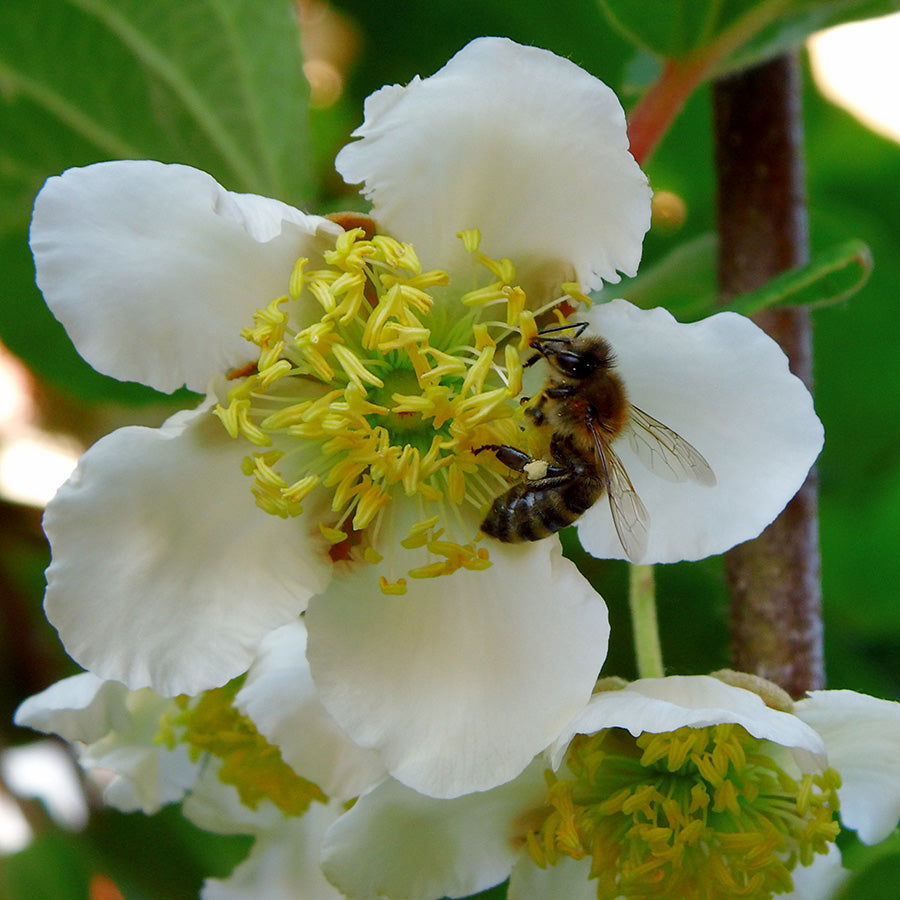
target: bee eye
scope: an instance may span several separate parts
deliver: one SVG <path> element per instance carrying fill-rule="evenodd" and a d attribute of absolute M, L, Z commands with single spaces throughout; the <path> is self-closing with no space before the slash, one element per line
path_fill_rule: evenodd
<path fill-rule="evenodd" d="M 563 374 L 573 378 L 584 378 L 591 374 L 598 367 L 598 360 L 592 356 L 583 353 L 563 350 L 553 355 L 552 364 Z"/>

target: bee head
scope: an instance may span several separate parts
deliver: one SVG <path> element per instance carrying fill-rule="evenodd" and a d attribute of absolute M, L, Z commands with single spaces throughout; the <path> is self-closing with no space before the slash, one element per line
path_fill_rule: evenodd
<path fill-rule="evenodd" d="M 611 368 L 614 362 L 612 350 L 606 341 L 598 337 L 579 337 L 569 338 L 537 338 L 533 343 L 534 348 L 561 374 L 569 378 L 580 380 L 588 377 L 599 370 Z"/>

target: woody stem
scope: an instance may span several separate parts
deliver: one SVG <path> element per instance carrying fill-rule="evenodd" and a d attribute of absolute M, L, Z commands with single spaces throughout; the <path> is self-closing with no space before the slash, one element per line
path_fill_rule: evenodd
<path fill-rule="evenodd" d="M 793 53 L 717 81 L 713 91 L 719 227 L 719 279 L 722 302 L 759 287 L 780 272 L 804 263 L 809 256 L 803 165 L 799 62 Z M 726 567 L 732 596 L 731 621 L 734 666 L 758 674 L 778 683 L 795 696 L 824 684 L 816 473 L 811 472 L 804 485 L 778 519 L 757 538 L 726 553 Z M 812 370 L 811 324 L 806 309 L 781 307 L 754 316 L 757 323 L 779 342 L 788 356 L 792 371 L 810 387 Z"/>

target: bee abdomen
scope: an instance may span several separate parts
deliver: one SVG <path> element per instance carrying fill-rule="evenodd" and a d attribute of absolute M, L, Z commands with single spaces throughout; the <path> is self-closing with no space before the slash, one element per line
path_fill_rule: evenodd
<path fill-rule="evenodd" d="M 552 486 L 536 487 L 534 483 L 522 482 L 496 498 L 481 526 L 483 533 L 508 543 L 539 540 L 557 532 L 575 522 L 602 495 L 603 487 L 599 480 L 574 476 Z"/>

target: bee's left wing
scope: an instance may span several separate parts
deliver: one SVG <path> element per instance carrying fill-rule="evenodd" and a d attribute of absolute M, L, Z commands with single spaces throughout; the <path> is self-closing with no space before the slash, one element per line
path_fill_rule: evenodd
<path fill-rule="evenodd" d="M 596 429 L 591 421 L 587 421 L 587 427 L 593 438 L 599 466 L 607 493 L 612 519 L 617 535 L 626 555 L 631 561 L 636 563 L 644 557 L 648 544 L 650 520 L 649 513 L 635 490 L 623 464 L 611 446 Z"/>
<path fill-rule="evenodd" d="M 662 478 L 672 481 L 693 481 L 706 486 L 716 485 L 716 476 L 706 460 L 691 444 L 675 432 L 637 407 L 631 406 L 629 420 L 623 429 L 632 450 L 649 469 Z"/>

